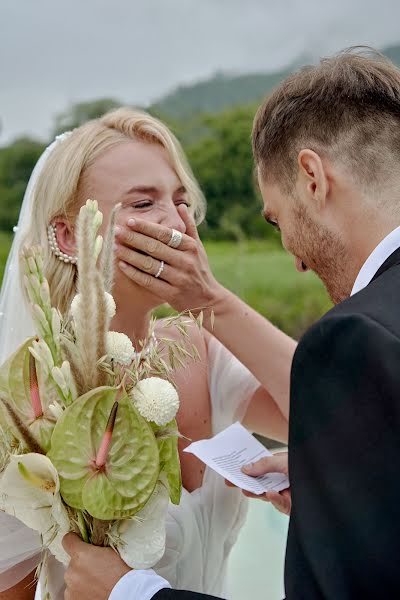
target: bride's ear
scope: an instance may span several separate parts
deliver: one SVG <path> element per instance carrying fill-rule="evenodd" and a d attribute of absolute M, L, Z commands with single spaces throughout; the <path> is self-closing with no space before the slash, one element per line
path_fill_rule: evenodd
<path fill-rule="evenodd" d="M 53 221 L 53 225 L 56 231 L 56 238 L 58 246 L 61 251 L 69 256 L 74 256 L 76 253 L 76 244 L 75 231 L 74 226 L 70 224 L 68 220 L 60 218 L 58 218 Z"/>

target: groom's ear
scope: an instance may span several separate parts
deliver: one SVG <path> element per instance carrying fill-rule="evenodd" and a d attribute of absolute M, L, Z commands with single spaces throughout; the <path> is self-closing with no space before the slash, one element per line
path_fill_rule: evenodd
<path fill-rule="evenodd" d="M 301 195 L 303 199 L 311 209 L 321 213 L 326 204 L 329 190 L 329 178 L 326 166 L 319 155 L 311 149 L 303 149 L 299 152 L 298 159 L 298 183 L 301 189 Z"/>

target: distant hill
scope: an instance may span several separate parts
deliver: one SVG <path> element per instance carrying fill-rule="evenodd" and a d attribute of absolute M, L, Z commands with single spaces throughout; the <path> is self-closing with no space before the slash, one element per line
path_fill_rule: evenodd
<path fill-rule="evenodd" d="M 234 75 L 219 73 L 206 80 L 201 81 L 191 85 L 182 85 L 163 97 L 149 108 L 150 112 L 175 120 L 184 120 L 201 113 L 217 112 L 240 105 L 248 104 L 259 101 L 280 81 L 301 64 L 308 61 L 301 60 L 284 70 L 268 74 L 261 73 Z M 385 48 L 383 52 L 394 62 L 400 66 L 400 44 Z"/>
<path fill-rule="evenodd" d="M 400 66 L 400 45 L 396 45 L 385 48 L 383 51 L 384 54 L 398 66 Z"/>
<path fill-rule="evenodd" d="M 239 75 L 230 75 L 219 73 L 206 80 L 190 85 L 184 85 L 180 86 L 151 106 L 150 111 L 175 119 L 184 119 L 192 116 L 197 113 L 205 113 L 216 112 L 239 105 L 249 104 L 260 99 L 278 83 L 284 77 L 290 73 L 292 69 L 269 74 L 260 73 Z"/>

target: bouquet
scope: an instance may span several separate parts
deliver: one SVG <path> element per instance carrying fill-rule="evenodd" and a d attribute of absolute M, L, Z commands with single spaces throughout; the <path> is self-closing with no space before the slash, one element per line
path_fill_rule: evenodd
<path fill-rule="evenodd" d="M 49 286 L 43 274 L 43 259 L 39 248 L 25 248 L 23 252 L 24 282 L 38 336 L 26 340 L 0 369 L 0 510 L 15 516 L 29 527 L 39 532 L 44 547 L 66 565 L 69 559 L 62 547 L 62 538 L 68 531 L 75 531 L 88 543 L 114 548 L 131 568 L 149 568 L 158 562 L 165 550 L 165 519 L 169 500 L 178 505 L 181 493 L 181 476 L 177 443 L 179 434 L 175 418 L 179 405 L 179 397 L 171 381 L 174 366 L 196 356 L 196 348 L 163 338 L 164 353 L 160 351 L 154 335 L 155 321 L 151 323 L 147 339 L 143 341 L 141 350 L 137 352 L 126 335 L 108 330 L 117 307 L 112 296 L 114 227 L 117 207 L 113 211 L 105 240 L 97 234 L 103 220 L 96 201 L 88 200 L 78 216 L 78 274 L 77 293 L 66 316 L 51 304 Z M 178 326 L 184 340 L 188 339 L 187 320 L 173 316 L 166 324 Z M 163 359 L 166 350 L 170 360 Z M 43 552 L 42 566 L 47 558 Z"/>

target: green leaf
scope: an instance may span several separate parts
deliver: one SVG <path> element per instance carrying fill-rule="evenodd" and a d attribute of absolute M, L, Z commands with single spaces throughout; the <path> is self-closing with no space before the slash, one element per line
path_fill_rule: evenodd
<path fill-rule="evenodd" d="M 159 447 L 160 461 L 160 474 L 163 473 L 166 475 L 169 487 L 169 491 L 171 502 L 176 505 L 179 505 L 182 491 L 182 484 L 180 462 L 178 448 L 178 436 L 172 436 L 162 439 L 158 439 L 157 442 Z M 175 419 L 162 428 L 152 424 L 154 430 L 158 431 L 163 429 L 168 430 L 176 430 L 178 433 L 178 427 Z"/>
<path fill-rule="evenodd" d="M 118 393 L 115 388 L 103 387 L 88 392 L 67 408 L 54 429 L 49 457 L 57 469 L 60 476 L 61 493 L 66 503 L 73 507 L 85 510 L 95 518 L 106 520 L 126 518 L 134 514 L 147 502 L 153 491 L 159 476 L 159 453 L 154 434 L 150 426 L 139 414 L 128 397 L 124 396 L 120 399 L 107 460 L 103 469 L 98 469 L 95 464 L 96 456 L 102 441 L 109 415 Z"/>

